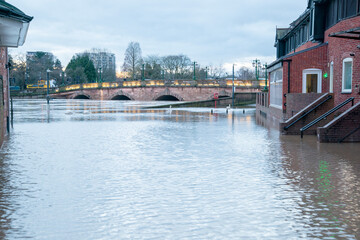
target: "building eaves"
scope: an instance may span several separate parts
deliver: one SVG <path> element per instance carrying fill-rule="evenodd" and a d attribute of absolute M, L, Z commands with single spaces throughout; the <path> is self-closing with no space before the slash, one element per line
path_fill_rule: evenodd
<path fill-rule="evenodd" d="M 305 49 L 304 50 L 293 53 L 283 56 L 280 58 L 269 64 L 267 65 L 268 69 L 272 67 L 277 64 L 277 63 L 282 62 L 282 61 L 297 55 L 300 54 L 322 47 L 326 45 L 328 45 L 327 41 L 326 43 L 323 43 L 316 46 Z"/>
<path fill-rule="evenodd" d="M 33 17 L 27 15 L 17 8 L 10 4 L 2 0 L 0 0 L 0 17 L 4 17 L 11 18 L 16 20 L 20 20 L 20 21 L 29 23 L 33 18 Z"/>

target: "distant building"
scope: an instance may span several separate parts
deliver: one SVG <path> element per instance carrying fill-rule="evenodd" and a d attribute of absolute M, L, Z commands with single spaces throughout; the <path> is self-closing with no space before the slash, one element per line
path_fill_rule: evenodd
<path fill-rule="evenodd" d="M 309 0 L 307 8 L 303 14 L 290 24 L 289 28 L 277 28 L 276 33 L 276 39 L 275 43 L 277 59 L 268 66 L 270 83 L 268 98 L 265 94 L 259 95 L 258 104 L 258 112 L 265 122 L 271 122 L 278 126 L 284 134 L 298 134 L 302 132 L 306 134 L 318 134 L 319 141 L 360 141 L 360 119 L 349 117 L 358 114 L 360 110 L 360 57 L 360 0 Z M 306 130 L 304 130 L 306 126 L 322 114 L 352 98 L 356 106 L 351 107 L 351 102 Z M 339 118 L 335 117 L 341 113 L 345 113 Z M 315 109 L 315 110 L 306 115 L 309 111 Z"/>
<path fill-rule="evenodd" d="M 93 63 L 96 69 L 116 69 L 115 60 L 115 54 L 106 52 L 92 52 L 88 54 Z"/>
<path fill-rule="evenodd" d="M 8 47 L 18 47 L 24 44 L 30 23 L 33 18 L 24 14 L 24 13 L 12 5 L 0 0 L 0 90 L 0 100 L 3 104 L 0 104 L 0 147 L 3 143 L 4 135 L 9 131 L 10 121 L 10 112 L 9 106 L 10 98 L 9 81 L 8 68 L 10 67 L 8 63 Z"/>
<path fill-rule="evenodd" d="M 115 54 L 103 51 L 98 51 L 94 50 L 94 51 L 82 53 L 78 55 L 87 54 L 93 63 L 96 70 L 98 74 L 99 79 L 101 75 L 102 81 L 115 81 L 116 79 L 116 63 Z"/>

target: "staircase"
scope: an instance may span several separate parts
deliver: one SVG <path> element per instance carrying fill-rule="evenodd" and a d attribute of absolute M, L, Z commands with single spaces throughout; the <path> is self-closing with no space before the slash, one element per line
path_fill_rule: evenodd
<path fill-rule="evenodd" d="M 354 105 L 354 97 L 349 98 L 337 106 L 333 107 L 334 102 L 331 94 L 325 94 L 306 107 L 297 114 L 285 122 L 280 124 L 280 128 L 282 129 L 282 134 L 289 135 L 301 135 L 302 138 L 304 134 L 309 135 L 317 135 L 320 142 L 349 142 L 360 141 L 360 103 Z M 340 115 L 336 116 L 340 111 L 342 109 L 350 103 L 353 106 Z"/>

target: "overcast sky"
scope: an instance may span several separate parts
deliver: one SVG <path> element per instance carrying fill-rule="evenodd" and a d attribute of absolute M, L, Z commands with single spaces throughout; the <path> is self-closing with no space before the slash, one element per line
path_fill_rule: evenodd
<path fill-rule="evenodd" d="M 275 60 L 275 51 L 274 44 L 276 27 L 286 27 L 306 10 L 307 0 L 182 0 L 178 1 L 166 0 L 61 0 L 6 0 L 27 14 L 34 17 L 29 30 L 24 46 L 9 52 L 14 55 L 28 51 L 50 51 L 66 66 L 74 54 L 95 48 L 105 49 L 116 54 L 117 70 L 119 71 L 124 59 L 124 53 L 129 42 L 134 41 L 139 42 L 142 49 L 143 56 L 154 55 L 185 54 L 202 66 L 223 64 L 228 70 L 234 62 L 239 67 L 244 65 L 251 66 L 251 60 L 256 58 L 269 63 Z"/>

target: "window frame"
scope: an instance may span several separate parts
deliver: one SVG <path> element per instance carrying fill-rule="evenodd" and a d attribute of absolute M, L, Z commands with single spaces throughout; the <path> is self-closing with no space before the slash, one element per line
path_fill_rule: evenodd
<path fill-rule="evenodd" d="M 330 69 L 329 84 L 329 92 L 332 93 L 334 92 L 334 64 L 333 60 L 330 64 Z"/>
<path fill-rule="evenodd" d="M 351 93 L 352 91 L 353 69 L 353 58 L 345 58 L 344 60 L 343 58 L 342 65 L 342 93 Z M 351 70 L 350 87 L 351 85 L 350 89 L 345 89 L 345 64 L 350 62 L 351 64 Z"/>

